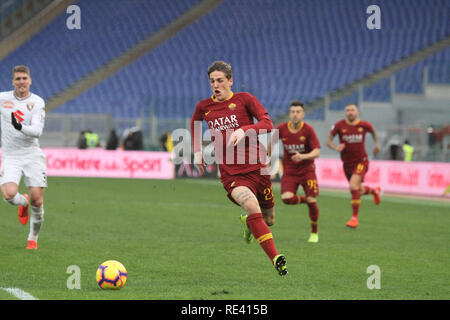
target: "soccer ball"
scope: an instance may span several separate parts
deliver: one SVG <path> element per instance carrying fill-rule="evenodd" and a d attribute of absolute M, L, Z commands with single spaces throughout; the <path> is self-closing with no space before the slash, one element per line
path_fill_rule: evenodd
<path fill-rule="evenodd" d="M 103 289 L 113 289 L 117 290 L 122 288 L 125 284 L 127 280 L 127 271 L 123 265 L 119 261 L 113 260 L 109 260 L 102 263 L 98 268 L 96 274 L 96 279 L 99 286 Z"/>

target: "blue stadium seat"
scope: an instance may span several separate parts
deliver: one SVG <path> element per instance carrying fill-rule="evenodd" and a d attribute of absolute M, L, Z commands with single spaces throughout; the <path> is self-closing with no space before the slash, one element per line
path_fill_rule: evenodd
<path fill-rule="evenodd" d="M 190 117 L 197 101 L 211 96 L 205 70 L 211 62 L 218 59 L 230 62 L 234 69 L 234 91 L 250 91 L 261 101 L 272 116 L 284 113 L 290 100 L 297 98 L 307 102 L 383 68 L 449 35 L 450 31 L 450 0 L 433 0 L 433 7 L 421 0 L 376 0 L 382 11 L 382 30 L 367 30 L 366 25 L 366 9 L 373 1 L 361 0 L 318 1 L 314 0 L 228 0 L 147 54 L 73 100 L 58 108 L 55 112 L 106 112 L 118 117 L 137 117 L 150 114 L 152 105 L 157 116 L 165 118 Z M 34 80 L 33 90 L 47 98 L 65 88 L 156 31 L 199 1 L 131 0 L 78 0 L 83 13 L 82 32 L 64 30 L 66 14 L 59 17 L 0 64 L 0 72 L 9 73 L 12 65 L 25 62 L 31 66 Z M 449 49 L 397 74 L 397 92 L 421 92 L 423 68 L 429 66 L 429 81 L 450 83 Z M 389 101 L 389 79 L 385 79 L 364 90 L 365 98 L 374 101 Z M 334 102 L 330 109 L 341 109 L 346 101 Z M 0 78 L 0 87 L 9 87 L 9 79 Z M 319 110 L 308 116 L 314 118 L 323 116 L 325 111 Z M 356 101 L 354 94 L 346 99 Z"/>

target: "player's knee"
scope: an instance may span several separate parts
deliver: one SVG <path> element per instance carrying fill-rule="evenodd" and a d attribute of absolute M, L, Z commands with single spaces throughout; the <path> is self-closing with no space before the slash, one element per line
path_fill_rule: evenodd
<path fill-rule="evenodd" d="M 283 203 L 288 204 L 293 204 L 294 198 L 294 194 L 290 192 L 286 192 L 281 194 L 281 201 L 282 199 Z M 296 204 L 296 201 L 295 202 Z"/>
<path fill-rule="evenodd" d="M 10 197 L 6 195 L 2 194 L 2 197 L 5 202 L 10 202 L 13 198 L 14 197 Z"/>
<path fill-rule="evenodd" d="M 262 211 L 261 210 L 257 201 L 253 201 L 249 200 L 250 201 L 246 201 L 243 205 L 243 208 L 246 212 L 249 215 L 254 213 L 258 213 Z"/>
<path fill-rule="evenodd" d="M 310 204 L 315 203 L 317 202 L 315 197 L 307 197 L 306 200 L 307 203 Z"/>
<path fill-rule="evenodd" d="M 294 196 L 292 196 L 288 198 L 282 198 L 282 201 L 286 204 L 291 205 L 295 205 L 299 203 L 299 198 L 293 195 Z"/>
<path fill-rule="evenodd" d="M 274 225 L 275 223 L 275 218 L 273 217 L 266 217 L 265 220 L 266 223 L 269 227 Z"/>
<path fill-rule="evenodd" d="M 36 199 L 31 199 L 30 202 L 31 206 L 39 208 L 41 208 L 43 204 L 43 200 L 42 198 L 38 198 Z"/>
<path fill-rule="evenodd" d="M 3 190 L 2 188 L 2 196 L 5 202 L 9 202 L 12 201 L 15 196 L 17 192 L 15 193 L 12 192 L 8 190 Z"/>

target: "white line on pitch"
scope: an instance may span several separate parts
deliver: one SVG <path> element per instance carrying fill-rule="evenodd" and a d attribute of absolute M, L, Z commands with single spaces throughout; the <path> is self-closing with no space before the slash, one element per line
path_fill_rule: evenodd
<path fill-rule="evenodd" d="M 7 292 L 12 295 L 21 300 L 40 300 L 19 288 L 0 288 L 1 289 Z"/>

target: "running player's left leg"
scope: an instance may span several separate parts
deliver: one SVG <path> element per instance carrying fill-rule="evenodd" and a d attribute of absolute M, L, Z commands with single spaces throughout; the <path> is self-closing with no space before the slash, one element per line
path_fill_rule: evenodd
<path fill-rule="evenodd" d="M 305 192 L 306 202 L 308 206 L 309 210 L 309 215 L 311 227 L 311 232 L 309 237 L 308 242 L 312 243 L 316 243 L 319 241 L 318 232 L 318 227 L 319 209 L 317 205 L 317 201 L 316 199 L 319 194 L 319 189 L 317 180 L 315 172 L 308 172 L 305 176 L 305 180 L 301 183 L 303 188 Z"/>
<path fill-rule="evenodd" d="M 319 209 L 317 205 L 317 202 L 315 197 L 307 197 L 307 204 L 309 208 L 309 215 L 311 227 L 311 231 L 310 236 L 308 240 L 308 242 L 312 243 L 316 243 L 319 242 L 318 231 L 318 227 Z"/>
<path fill-rule="evenodd" d="M 299 185 L 298 177 L 294 176 L 291 176 L 284 174 L 281 180 L 281 200 L 286 204 L 291 205 L 295 205 L 299 204 L 306 203 L 306 197 L 297 195 L 297 192 Z"/>
<path fill-rule="evenodd" d="M 350 179 L 349 183 L 350 187 L 351 196 L 352 218 L 345 225 L 352 228 L 356 228 L 359 224 L 358 219 L 360 205 L 361 201 L 360 196 L 361 198 L 361 194 L 360 191 L 362 187 L 362 178 L 361 176 L 357 174 L 353 174 Z"/>
<path fill-rule="evenodd" d="M 27 206 L 28 204 L 28 200 L 25 194 L 23 195 L 18 193 L 18 184 L 17 184 L 13 182 L 9 182 L 2 185 L 1 188 L 2 198 L 3 196 L 4 201 L 10 203 L 11 205 L 18 206 Z"/>
<path fill-rule="evenodd" d="M 263 217 L 262 211 L 258 199 L 253 191 L 249 187 L 243 186 L 238 186 L 233 188 L 230 194 L 234 201 L 240 205 L 244 209 L 247 214 L 246 224 L 256 240 L 272 262 L 280 276 L 287 275 L 286 262 L 284 255 L 278 253 L 274 243 L 273 236 Z"/>
<path fill-rule="evenodd" d="M 24 181 L 29 191 L 31 212 L 30 215 L 30 231 L 28 237 L 27 249 L 32 249 L 37 250 L 37 243 L 40 231 L 44 221 L 44 191 L 47 186 L 46 163 L 46 156 L 41 152 L 29 156 L 27 164 L 24 168 Z"/>
<path fill-rule="evenodd" d="M 275 222 L 274 198 L 272 185 L 271 181 L 270 176 L 262 175 L 260 178 L 260 183 L 258 187 L 257 197 L 263 216 L 263 218 L 268 227 L 273 226 Z M 272 260 L 273 264 L 280 276 L 284 276 L 288 273 L 287 268 L 287 264 L 286 257 L 282 254 L 277 254 Z"/>
<path fill-rule="evenodd" d="M 30 203 L 31 207 L 30 224 L 30 230 L 27 241 L 27 249 L 32 249 L 37 250 L 37 243 L 40 231 L 42 227 L 44 220 L 44 192 L 45 188 L 41 187 L 29 187 Z"/>
<path fill-rule="evenodd" d="M 377 205 L 380 203 L 381 199 L 381 189 L 378 185 L 376 188 L 372 188 L 366 185 L 361 184 L 360 194 L 363 195 L 372 195 L 375 205 Z"/>
<path fill-rule="evenodd" d="M 358 165 L 357 170 L 360 170 L 360 172 L 355 172 L 363 177 L 362 178 L 360 186 L 360 194 L 363 195 L 372 195 L 375 205 L 379 205 L 381 198 L 381 189 L 379 186 L 375 188 L 372 188 L 368 186 L 363 184 L 365 175 L 368 171 L 369 167 L 369 161 L 366 161 L 359 164 Z"/>

